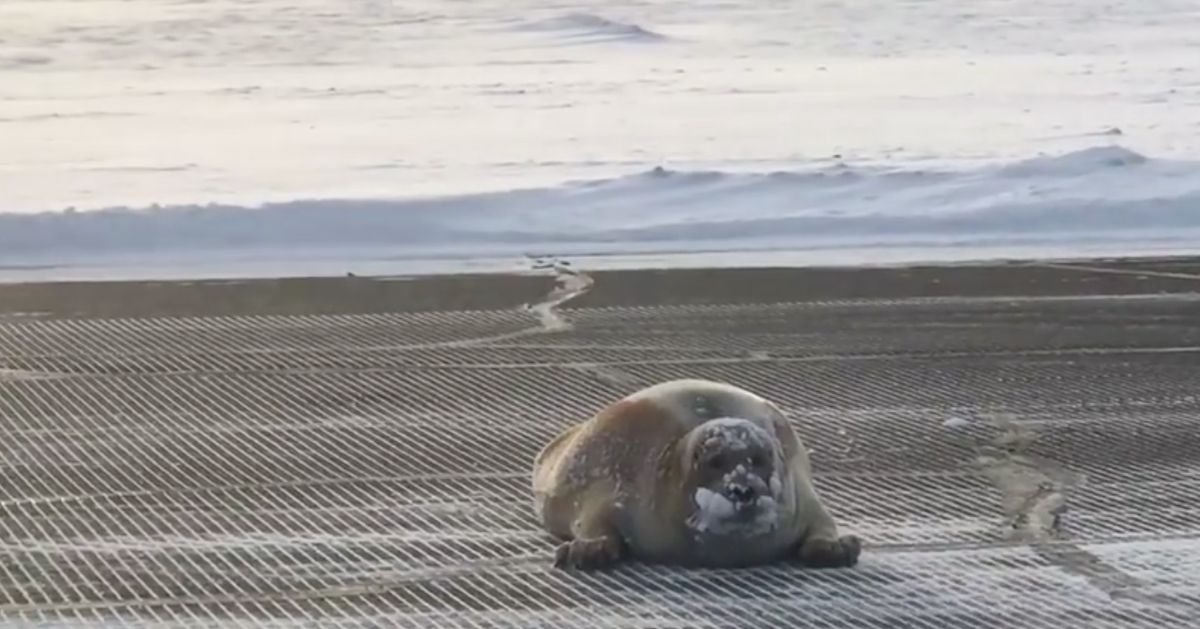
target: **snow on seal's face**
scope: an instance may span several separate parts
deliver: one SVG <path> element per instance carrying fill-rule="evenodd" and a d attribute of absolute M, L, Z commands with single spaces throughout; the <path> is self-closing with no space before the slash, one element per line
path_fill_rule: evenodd
<path fill-rule="evenodd" d="M 773 435 L 750 421 L 733 418 L 718 418 L 697 426 L 690 437 L 690 462 L 695 479 L 694 509 L 686 524 L 700 535 L 731 535 L 742 536 L 762 534 L 774 530 L 777 524 L 779 500 L 782 486 L 777 470 L 779 449 Z"/>

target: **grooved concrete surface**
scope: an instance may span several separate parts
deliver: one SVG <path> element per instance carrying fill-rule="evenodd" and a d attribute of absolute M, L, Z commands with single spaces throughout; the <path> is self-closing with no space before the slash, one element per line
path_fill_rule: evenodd
<path fill-rule="evenodd" d="M 382 283 L 349 278 L 265 290 L 266 283 L 112 286 L 113 304 L 96 285 L 3 286 L 0 320 L 0 622 L 3 626 L 690 627 L 1191 627 L 1200 615 L 1200 277 L 1188 262 L 1094 263 L 1084 268 L 1021 267 L 848 271 L 761 270 L 719 271 L 706 282 L 694 272 L 618 273 L 563 277 L 566 286 L 532 310 L 518 304 L 549 293 L 554 278 L 483 278 Z M 860 534 L 869 544 L 855 569 L 814 571 L 787 565 L 736 571 L 685 571 L 634 565 L 586 576 L 551 569 L 552 545 L 530 516 L 527 479 L 531 458 L 557 431 L 639 386 L 675 377 L 716 377 L 777 399 L 812 448 L 818 486 L 844 530 Z"/>

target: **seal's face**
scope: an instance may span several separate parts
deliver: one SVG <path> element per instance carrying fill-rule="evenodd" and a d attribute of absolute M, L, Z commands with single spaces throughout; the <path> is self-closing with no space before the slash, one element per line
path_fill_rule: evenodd
<path fill-rule="evenodd" d="M 700 534 L 745 536 L 766 533 L 776 528 L 778 505 L 782 488 L 777 469 L 779 464 L 775 440 L 771 434 L 749 421 L 733 419 L 716 419 L 697 427 L 692 437 L 690 452 L 691 473 L 695 487 L 694 499 L 695 509 L 687 524 Z"/>

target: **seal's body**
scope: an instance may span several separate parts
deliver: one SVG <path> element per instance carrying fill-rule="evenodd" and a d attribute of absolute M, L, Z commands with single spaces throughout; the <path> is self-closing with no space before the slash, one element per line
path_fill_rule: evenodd
<path fill-rule="evenodd" d="M 856 536 L 839 536 L 835 524 L 812 487 L 810 461 L 800 439 L 776 405 L 748 391 L 727 384 L 702 380 L 675 380 L 645 388 L 605 408 L 590 419 L 566 430 L 545 446 L 535 459 L 532 480 L 535 510 L 548 531 L 563 541 L 556 552 L 556 566 L 599 569 L 627 557 L 651 563 L 712 567 L 743 567 L 792 558 L 816 567 L 855 566 L 861 545 Z"/>

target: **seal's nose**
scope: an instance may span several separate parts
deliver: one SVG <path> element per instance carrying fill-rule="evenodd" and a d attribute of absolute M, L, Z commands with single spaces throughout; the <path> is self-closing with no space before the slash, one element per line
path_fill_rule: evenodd
<path fill-rule="evenodd" d="M 748 503 L 754 501 L 757 497 L 757 491 L 752 487 L 744 485 L 735 485 L 727 488 L 727 495 L 732 501 L 743 503 Z"/>

